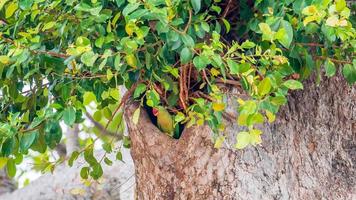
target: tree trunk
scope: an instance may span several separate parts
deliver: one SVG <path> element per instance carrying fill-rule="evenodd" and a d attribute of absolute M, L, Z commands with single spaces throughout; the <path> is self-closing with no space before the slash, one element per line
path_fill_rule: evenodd
<path fill-rule="evenodd" d="M 67 127 L 66 134 L 65 132 L 66 138 L 66 152 L 67 156 L 70 156 L 74 151 L 78 151 L 79 149 L 79 135 L 80 129 L 79 131 L 79 126 L 80 125 L 76 124 L 72 126 L 74 127 Z"/>
<path fill-rule="evenodd" d="M 356 88 L 348 85 L 342 77 L 338 76 L 323 81 L 319 87 L 312 80 L 306 81 L 304 90 L 296 92 L 290 94 L 288 105 L 284 106 L 277 117 L 277 121 L 270 125 L 265 124 L 262 128 L 263 132 L 263 142 L 260 146 L 239 150 L 226 147 L 219 149 L 214 149 L 210 138 L 211 132 L 207 126 L 194 127 L 183 131 L 182 137 L 178 140 L 174 140 L 161 133 L 151 122 L 144 111 L 141 112 L 140 123 L 136 125 L 132 123 L 131 117 L 137 105 L 128 105 L 126 116 L 132 144 L 132 154 L 135 166 L 136 180 L 136 196 L 140 199 L 242 199 L 246 200 L 269 199 L 356 199 L 356 110 L 355 106 L 356 98 Z M 234 137 L 240 128 L 230 123 L 227 133 L 233 136 L 227 141 L 231 144 L 235 141 Z"/>
<path fill-rule="evenodd" d="M 16 186 L 14 182 L 7 174 L 5 169 L 0 169 L 0 195 L 12 192 L 13 191 L 16 189 Z"/>

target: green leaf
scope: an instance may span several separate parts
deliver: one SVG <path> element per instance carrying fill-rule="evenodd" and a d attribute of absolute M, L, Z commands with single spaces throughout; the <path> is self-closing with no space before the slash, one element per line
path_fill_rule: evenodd
<path fill-rule="evenodd" d="M 107 72 L 106 75 L 109 82 L 113 77 L 114 76 L 111 70 L 109 69 L 107 69 Z"/>
<path fill-rule="evenodd" d="M 138 84 L 134 92 L 134 98 L 136 98 L 140 97 L 142 93 L 146 91 L 146 85 L 142 83 Z"/>
<path fill-rule="evenodd" d="M 86 106 L 90 104 L 90 103 L 94 101 L 95 103 L 96 101 L 96 97 L 94 93 L 92 92 L 85 92 L 83 96 L 83 105 Z"/>
<path fill-rule="evenodd" d="M 205 56 L 196 56 L 195 58 L 194 56 L 193 62 L 194 66 L 199 70 L 202 70 L 206 68 L 206 67 L 209 63 L 209 59 Z"/>
<path fill-rule="evenodd" d="M 293 90 L 302 89 L 303 89 L 303 84 L 301 82 L 294 80 L 288 80 L 282 84 L 289 89 Z"/>
<path fill-rule="evenodd" d="M 67 107 L 63 112 L 63 117 L 62 117 L 64 121 L 65 124 L 69 126 L 72 126 L 73 125 L 75 121 L 76 115 L 75 111 L 73 107 Z"/>
<path fill-rule="evenodd" d="M 256 44 L 255 43 L 248 40 L 247 40 L 241 44 L 241 47 L 245 49 L 250 49 L 256 46 Z"/>
<path fill-rule="evenodd" d="M 45 142 L 49 147 L 53 149 L 60 141 L 62 136 L 62 131 L 58 121 L 48 121 L 45 126 Z"/>
<path fill-rule="evenodd" d="M 103 174 L 103 171 L 101 165 L 98 163 L 93 166 L 92 167 L 92 171 L 90 173 L 91 177 L 95 180 L 99 179 Z"/>
<path fill-rule="evenodd" d="M 337 12 L 341 12 L 346 6 L 346 1 L 344 0 L 335 0 L 335 3 Z"/>
<path fill-rule="evenodd" d="M 273 33 L 270 27 L 267 23 L 261 23 L 260 22 L 259 27 L 263 35 L 262 34 L 262 38 L 263 40 L 272 41 L 274 36 L 274 31 Z"/>
<path fill-rule="evenodd" d="M 80 172 L 80 175 L 82 179 L 88 179 L 88 176 L 90 168 L 88 167 L 83 167 Z"/>
<path fill-rule="evenodd" d="M 1 0 L 0 3 L 0 10 L 2 10 L 3 6 L 10 0 Z"/>
<path fill-rule="evenodd" d="M 16 175 L 16 167 L 14 159 L 9 159 L 7 162 L 7 172 L 8 176 L 12 178 L 13 177 Z"/>
<path fill-rule="evenodd" d="M 226 33 L 230 32 L 231 26 L 229 22 L 225 19 L 222 19 L 222 20 L 224 24 L 226 29 Z"/>
<path fill-rule="evenodd" d="M 190 62 L 192 58 L 192 53 L 190 49 L 186 47 L 184 48 L 183 48 L 180 54 L 180 58 L 181 64 L 186 64 Z"/>
<path fill-rule="evenodd" d="M 196 15 L 200 10 L 201 8 L 201 1 L 203 0 L 192 0 L 190 1 L 195 12 Z"/>
<path fill-rule="evenodd" d="M 118 153 L 117 151 L 116 158 L 116 159 L 122 161 L 123 159 L 122 153 L 119 151 Z"/>
<path fill-rule="evenodd" d="M 141 110 L 139 106 L 134 112 L 132 117 L 132 121 L 135 125 L 138 124 L 140 114 L 140 110 Z"/>
<path fill-rule="evenodd" d="M 15 12 L 18 8 L 18 6 L 17 1 L 12 1 L 14 2 L 11 2 L 8 6 L 5 11 L 5 16 L 6 18 L 10 18 Z"/>
<path fill-rule="evenodd" d="M 84 52 L 86 53 L 82 54 L 81 59 L 81 61 L 86 65 L 90 67 L 92 67 L 97 59 L 98 57 L 98 55 L 91 51 L 87 51 L 89 52 Z"/>
<path fill-rule="evenodd" d="M 116 70 L 120 70 L 121 64 L 121 58 L 120 54 L 117 54 L 115 57 L 114 62 L 114 66 Z"/>
<path fill-rule="evenodd" d="M 84 158 L 87 163 L 91 166 L 93 166 L 97 164 L 98 162 L 94 156 L 93 153 L 93 147 L 91 146 L 87 148 L 86 148 L 84 152 Z"/>
<path fill-rule="evenodd" d="M 78 156 L 80 155 L 78 151 L 74 151 L 71 155 L 68 161 L 68 165 L 71 167 L 72 167 L 75 160 L 77 160 Z"/>
<path fill-rule="evenodd" d="M 45 31 L 50 29 L 53 28 L 56 23 L 55 21 L 53 21 L 45 23 L 43 29 L 42 27 L 42 31 Z"/>
<path fill-rule="evenodd" d="M 250 101 L 246 101 L 244 105 L 241 108 L 241 109 L 240 113 L 243 114 L 252 114 L 256 112 L 257 106 L 256 102 L 252 100 L 248 100 Z"/>
<path fill-rule="evenodd" d="M 327 59 L 324 64 L 325 69 L 326 73 L 326 76 L 330 77 L 334 76 L 336 72 L 336 68 L 334 63 L 329 59 Z"/>
<path fill-rule="evenodd" d="M 227 59 L 227 63 L 230 70 L 231 75 L 232 74 L 236 74 L 240 73 L 239 64 L 234 61 L 231 59 Z"/>
<path fill-rule="evenodd" d="M 261 96 L 263 96 L 269 93 L 272 87 L 270 78 L 267 77 L 265 78 L 259 83 L 258 88 L 258 94 Z"/>
<path fill-rule="evenodd" d="M 113 144 L 109 143 L 106 142 L 102 144 L 102 148 L 104 149 L 106 153 L 111 153 L 112 151 L 112 145 Z"/>
<path fill-rule="evenodd" d="M 342 71 L 343 75 L 349 84 L 352 84 L 356 82 L 356 65 L 354 65 L 347 64 L 345 65 L 344 66 Z M 354 63 L 355 64 L 355 60 Z"/>
<path fill-rule="evenodd" d="M 113 163 L 109 158 L 105 157 L 104 160 L 105 163 L 109 166 L 111 166 Z"/>
<path fill-rule="evenodd" d="M 250 134 L 247 132 L 239 132 L 236 137 L 237 143 L 235 144 L 235 148 L 239 149 L 243 149 L 244 148 L 250 144 Z"/>
<path fill-rule="evenodd" d="M 37 130 L 35 131 L 29 132 L 27 133 L 23 133 L 25 134 L 21 137 L 20 144 L 20 149 L 22 153 L 26 152 L 34 142 L 35 140 L 38 136 L 38 131 Z"/>
<path fill-rule="evenodd" d="M 279 38 L 276 34 L 276 37 L 278 37 L 278 41 L 286 48 L 289 48 L 291 43 L 292 43 L 293 39 L 293 29 L 291 25 L 288 21 L 282 20 L 281 22 L 281 26 L 279 27 L 283 28 L 280 30 L 284 30 L 282 35 Z"/>
<path fill-rule="evenodd" d="M 4 143 L 2 144 L 2 148 L 1 150 L 2 156 L 6 156 L 6 157 L 12 154 L 13 151 L 15 146 L 15 141 L 14 137 L 13 137 L 6 139 Z"/>

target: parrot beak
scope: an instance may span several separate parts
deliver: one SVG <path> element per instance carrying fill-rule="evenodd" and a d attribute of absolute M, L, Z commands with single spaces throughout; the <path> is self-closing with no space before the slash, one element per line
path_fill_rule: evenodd
<path fill-rule="evenodd" d="M 152 113 L 153 111 L 153 115 L 157 117 L 158 113 L 158 109 L 157 108 L 153 108 Z"/>

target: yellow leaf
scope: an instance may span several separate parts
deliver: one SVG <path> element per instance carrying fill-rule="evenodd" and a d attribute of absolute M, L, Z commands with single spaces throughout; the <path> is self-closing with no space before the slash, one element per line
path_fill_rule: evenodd
<path fill-rule="evenodd" d="M 50 29 L 53 28 L 56 23 L 55 21 L 51 21 L 51 22 L 46 23 L 42 29 L 42 31 L 45 31 Z"/>
<path fill-rule="evenodd" d="M 132 54 L 127 54 L 125 58 L 128 65 L 134 68 L 136 68 L 137 62 L 136 57 Z"/>
<path fill-rule="evenodd" d="M 309 16 L 305 18 L 303 22 L 304 26 L 305 26 L 311 22 L 316 21 L 317 21 L 318 17 L 316 16 Z"/>
<path fill-rule="evenodd" d="M 140 107 L 138 107 L 134 112 L 132 118 L 133 123 L 136 125 L 138 124 L 140 113 Z"/>
<path fill-rule="evenodd" d="M 196 124 L 200 126 L 204 124 L 204 119 L 198 119 L 196 123 L 198 123 Z"/>
<path fill-rule="evenodd" d="M 225 136 L 219 136 L 216 140 L 214 146 L 214 148 L 218 148 L 217 149 L 221 148 L 221 145 L 222 147 L 224 140 L 225 142 Z"/>
<path fill-rule="evenodd" d="M 237 122 L 238 120 L 238 125 L 243 126 L 247 125 L 247 121 L 248 115 L 244 114 L 240 114 L 238 117 L 238 118 Z"/>
<path fill-rule="evenodd" d="M 238 98 L 237 101 L 242 107 L 245 103 L 245 101 L 240 98 Z"/>
<path fill-rule="evenodd" d="M 271 123 L 275 121 L 276 117 L 273 113 L 267 110 L 266 111 L 266 115 L 268 119 L 268 122 Z"/>
<path fill-rule="evenodd" d="M 237 142 L 235 145 L 235 148 L 240 149 L 242 149 L 246 147 L 250 144 L 251 139 L 251 135 L 247 132 L 241 132 L 239 133 L 238 133 L 236 138 Z"/>
<path fill-rule="evenodd" d="M 313 5 L 305 7 L 302 11 L 302 14 L 307 15 L 313 15 L 317 13 L 318 11 L 315 5 Z"/>
<path fill-rule="evenodd" d="M 113 77 L 113 74 L 111 70 L 109 69 L 107 69 L 107 78 L 109 82 Z"/>
<path fill-rule="evenodd" d="M 10 62 L 10 58 L 7 56 L 0 56 L 0 62 L 3 64 L 8 64 Z"/>
<path fill-rule="evenodd" d="M 250 131 L 250 143 L 255 146 L 258 144 L 261 144 L 262 143 L 261 134 L 262 132 L 261 131 L 257 129 L 254 129 Z"/>
<path fill-rule="evenodd" d="M 223 103 L 216 103 L 214 102 L 212 106 L 213 110 L 217 112 L 222 111 L 225 109 L 225 104 Z"/>
<path fill-rule="evenodd" d="M 0 169 L 1 169 L 5 166 L 6 166 L 8 158 L 2 157 L 0 157 Z"/>
<path fill-rule="evenodd" d="M 80 188 L 74 188 L 70 190 L 70 192 L 72 195 L 76 195 L 83 196 L 87 193 L 86 192 L 84 189 Z"/>
<path fill-rule="evenodd" d="M 114 17 L 111 23 L 112 23 L 112 26 L 115 27 L 118 20 L 121 14 L 119 11 Z"/>
<path fill-rule="evenodd" d="M 330 17 L 326 20 L 326 25 L 333 27 L 337 27 L 339 23 L 339 20 L 337 16 L 334 15 Z"/>
<path fill-rule="evenodd" d="M 346 19 L 341 19 L 343 20 L 339 20 L 339 25 L 340 27 L 344 27 L 347 26 L 348 23 Z"/>
<path fill-rule="evenodd" d="M 213 67 L 210 71 L 213 76 L 216 76 L 220 75 L 220 71 L 219 71 L 214 68 Z"/>
<path fill-rule="evenodd" d="M 133 35 L 134 32 L 136 28 L 136 24 L 132 21 L 128 22 L 125 26 L 125 30 L 126 32 L 129 36 Z"/>
<path fill-rule="evenodd" d="M 5 16 L 6 18 L 10 18 L 18 8 L 18 3 L 17 1 L 13 1 L 13 3 L 12 1 L 6 9 L 5 14 Z"/>

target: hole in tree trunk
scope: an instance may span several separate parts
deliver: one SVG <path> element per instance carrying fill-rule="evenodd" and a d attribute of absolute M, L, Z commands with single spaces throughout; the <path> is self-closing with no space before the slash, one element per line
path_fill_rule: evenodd
<path fill-rule="evenodd" d="M 143 107 L 147 113 L 152 123 L 157 127 L 158 127 L 157 122 L 157 117 L 153 115 L 153 108 L 147 105 L 146 103 L 146 99 L 144 99 Z M 178 123 L 177 127 L 175 127 L 175 129 L 173 137 L 175 139 L 179 139 L 181 136 L 184 130 L 185 126 L 184 124 Z M 171 112 L 172 116 L 174 115 Z M 161 134 L 166 134 L 164 133 L 163 133 Z"/>

